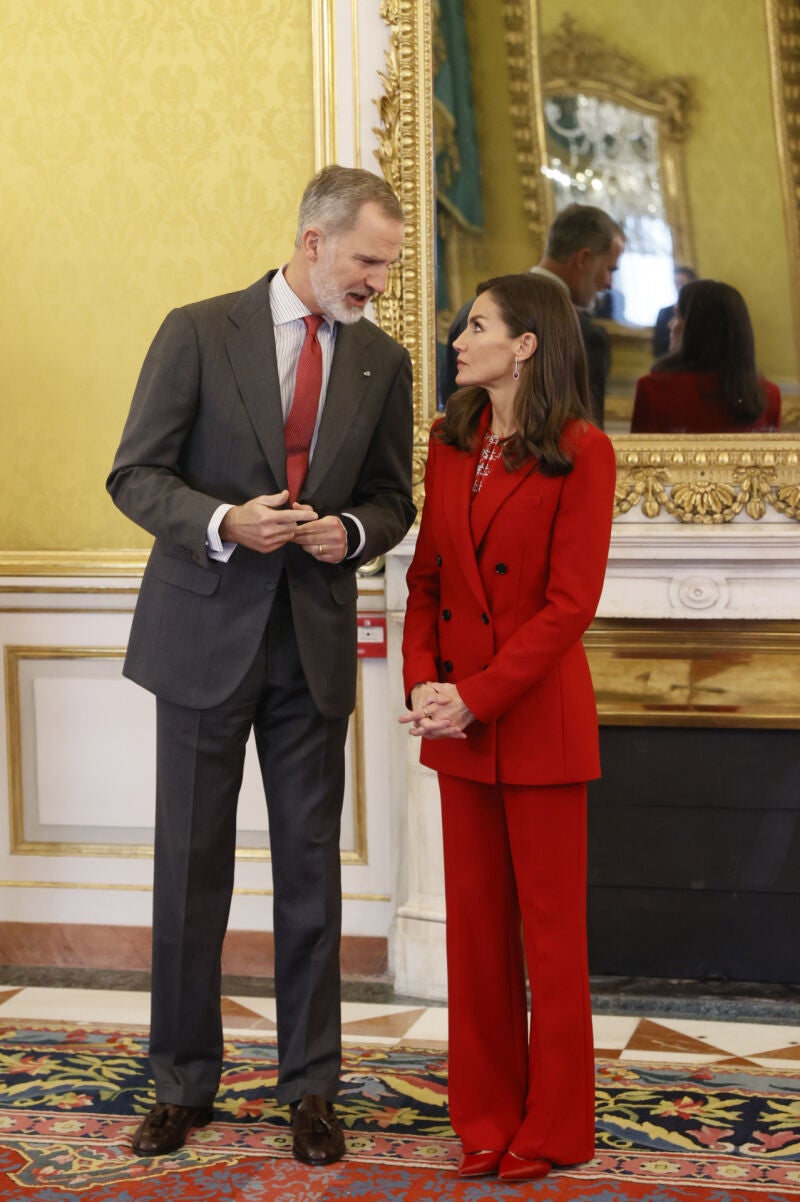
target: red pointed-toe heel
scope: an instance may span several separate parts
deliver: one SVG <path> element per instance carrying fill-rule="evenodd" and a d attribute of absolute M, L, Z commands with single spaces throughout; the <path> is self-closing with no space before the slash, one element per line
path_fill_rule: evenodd
<path fill-rule="evenodd" d="M 508 1150 L 502 1158 L 499 1168 L 499 1179 L 503 1181 L 523 1181 L 539 1179 L 548 1175 L 553 1167 L 552 1162 L 545 1159 L 538 1159 L 528 1160 Z"/>
<path fill-rule="evenodd" d="M 497 1170 L 504 1155 L 502 1151 L 483 1150 L 469 1153 L 462 1151 L 460 1157 L 457 1172 L 460 1177 L 476 1177 L 494 1174 Z"/>

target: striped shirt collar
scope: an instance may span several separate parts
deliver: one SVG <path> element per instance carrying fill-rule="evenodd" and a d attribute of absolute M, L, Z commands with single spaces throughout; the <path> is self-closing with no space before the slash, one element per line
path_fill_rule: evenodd
<path fill-rule="evenodd" d="M 307 306 L 303 303 L 287 282 L 284 274 L 286 265 L 284 265 L 273 277 L 270 283 L 269 294 L 271 312 L 274 326 L 277 326 L 300 320 L 311 313 Z M 326 314 L 323 321 L 328 327 L 329 331 L 333 334 L 334 324 Z"/>
<path fill-rule="evenodd" d="M 569 295 L 571 295 L 569 288 L 565 281 L 560 277 L 550 270 L 537 265 L 530 269 L 530 273 L 543 276 L 555 282 Z"/>

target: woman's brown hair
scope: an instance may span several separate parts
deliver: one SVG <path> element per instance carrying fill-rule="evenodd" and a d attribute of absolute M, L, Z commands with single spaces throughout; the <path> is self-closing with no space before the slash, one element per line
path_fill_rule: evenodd
<path fill-rule="evenodd" d="M 515 433 L 503 442 L 503 459 L 508 470 L 514 470 L 532 456 L 537 458 L 539 468 L 545 475 L 563 475 L 572 470 L 572 458 L 562 436 L 565 424 L 573 418 L 589 420 L 589 389 L 585 351 L 577 315 L 567 293 L 559 284 L 540 274 L 527 272 L 492 278 L 478 285 L 477 294 L 490 293 L 512 338 L 532 331 L 539 342 L 533 355 L 519 364 L 520 377 L 514 401 Z M 449 398 L 444 418 L 434 427 L 434 438 L 465 451 L 473 450 L 480 417 L 489 399 L 486 390 L 480 386 L 460 389 Z"/>
<path fill-rule="evenodd" d="M 678 294 L 677 311 L 684 323 L 678 350 L 658 360 L 653 366 L 652 371 L 685 372 L 714 372 L 717 376 L 719 393 L 734 423 L 748 424 L 756 420 L 765 409 L 765 394 L 756 366 L 753 327 L 744 297 L 734 287 L 711 279 L 699 279 L 685 284 Z"/>

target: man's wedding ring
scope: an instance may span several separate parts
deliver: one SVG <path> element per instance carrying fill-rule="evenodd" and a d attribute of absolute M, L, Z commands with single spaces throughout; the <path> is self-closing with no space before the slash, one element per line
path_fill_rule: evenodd
<path fill-rule="evenodd" d="M 321 544 L 318 544 L 318 554 L 320 554 L 320 556 L 323 552 L 323 548 Z"/>
<path fill-rule="evenodd" d="M 427 719 L 430 719 L 430 715 L 428 710 L 427 708 L 423 708 L 423 717 Z"/>

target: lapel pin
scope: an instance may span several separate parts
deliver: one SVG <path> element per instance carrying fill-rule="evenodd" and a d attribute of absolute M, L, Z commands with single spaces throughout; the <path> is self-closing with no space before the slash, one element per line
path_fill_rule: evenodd
<path fill-rule="evenodd" d="M 362 373 L 364 377 L 371 377 L 371 371 L 369 370 L 363 369 Z"/>

